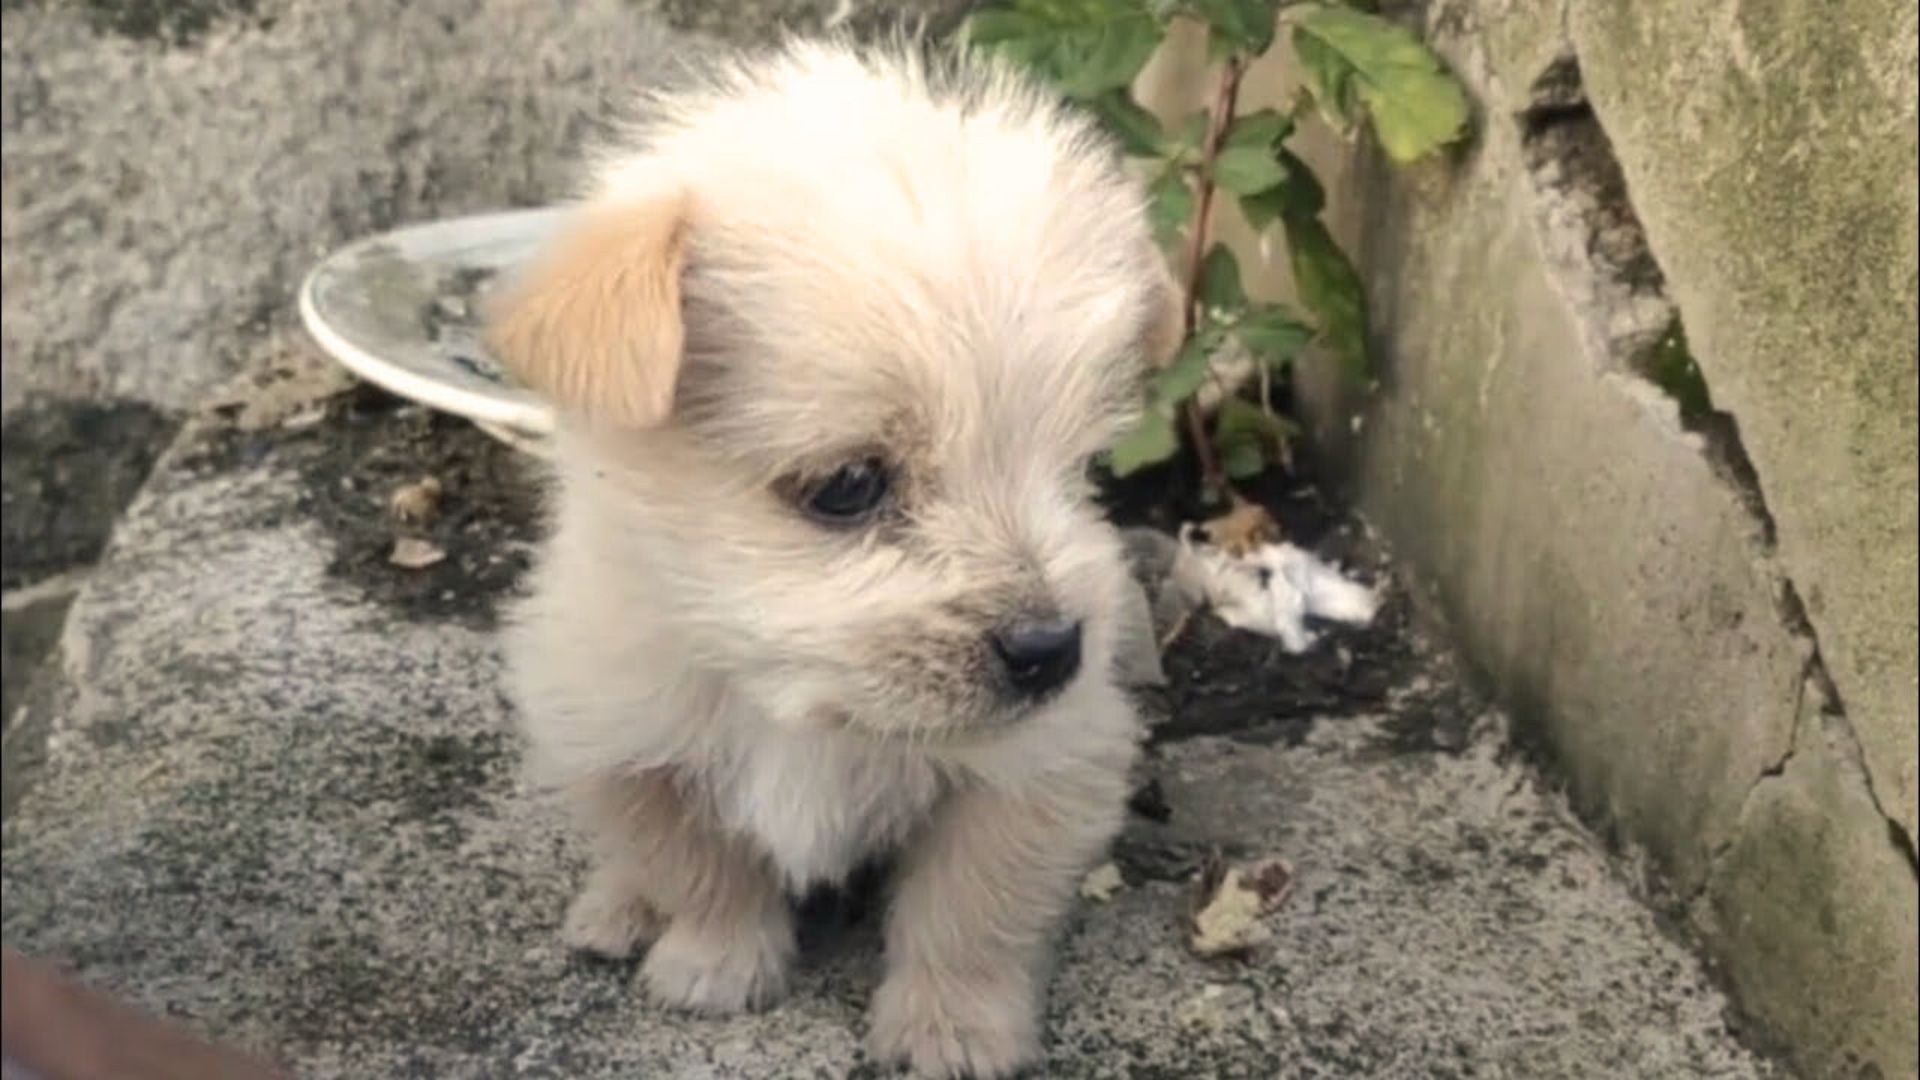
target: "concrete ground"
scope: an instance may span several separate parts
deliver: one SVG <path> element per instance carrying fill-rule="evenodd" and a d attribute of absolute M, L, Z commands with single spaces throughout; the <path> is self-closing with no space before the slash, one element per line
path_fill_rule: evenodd
<path fill-rule="evenodd" d="M 74 604 L 57 664 L 43 672 L 5 746 L 4 939 L 218 1036 L 284 1054 L 309 1076 L 870 1076 L 856 1048 L 880 956 L 872 922 L 823 923 L 793 998 L 764 1015 L 717 1021 L 665 1014 L 639 999 L 628 968 L 569 957 L 554 933 L 580 859 L 554 813 L 517 788 L 518 748 L 496 682 L 492 604 L 513 588 L 534 511 L 516 458 L 462 425 L 341 386 L 325 366 L 291 363 L 216 400 L 167 453 Z M 1317 657 L 1252 666 L 1205 639 L 1169 659 L 1169 700 L 1185 716 L 1271 670 L 1296 678 L 1344 654 L 1377 708 L 1324 698 L 1326 713 L 1301 715 L 1284 693 L 1213 735 L 1166 720 L 1139 808 L 1114 854 L 1125 886 L 1075 915 L 1050 1007 L 1048 1076 L 1428 1077 L 1761 1077 L 1774 1070 L 1742 1045 L 1727 1003 L 1696 958 L 1637 897 L 1629 875 L 1508 745 L 1500 716 L 1478 709 L 1436 644 L 1395 615 L 1377 638 L 1339 636 Z M 1269 918 L 1274 940 L 1248 960 L 1204 961 L 1188 953 L 1182 929 L 1193 869 L 1211 852 L 1288 859 L 1298 878 L 1291 899 Z M 442 567 L 406 572 L 372 558 L 389 487 L 404 476 L 455 469 L 435 537 L 450 553 Z"/>

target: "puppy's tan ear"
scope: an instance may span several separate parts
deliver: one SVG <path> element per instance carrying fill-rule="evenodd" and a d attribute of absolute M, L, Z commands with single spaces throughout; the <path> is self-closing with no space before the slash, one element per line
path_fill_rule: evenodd
<path fill-rule="evenodd" d="M 602 422 L 638 429 L 658 425 L 670 415 L 684 348 L 681 293 L 687 201 L 682 194 L 667 194 L 585 211 L 505 294 L 493 310 L 489 341 L 494 352 L 518 379 L 559 407 Z"/>
<path fill-rule="evenodd" d="M 1157 275 L 1151 298 L 1143 342 L 1143 350 L 1150 365 L 1157 369 L 1170 363 L 1178 352 L 1186 337 L 1186 313 L 1182 290 L 1175 282 L 1170 272 L 1163 269 Z"/>

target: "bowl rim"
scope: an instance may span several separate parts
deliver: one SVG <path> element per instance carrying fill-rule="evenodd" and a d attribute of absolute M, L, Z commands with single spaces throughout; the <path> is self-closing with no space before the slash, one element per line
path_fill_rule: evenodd
<path fill-rule="evenodd" d="M 559 216 L 556 208 L 538 208 L 468 215 L 399 227 L 356 240 L 326 255 L 305 275 L 298 293 L 298 310 L 305 329 L 325 353 L 358 376 L 393 393 L 433 408 L 467 418 L 486 428 L 506 430 L 526 440 L 543 440 L 553 434 L 555 424 L 551 408 L 531 393 L 503 386 L 495 394 L 437 379 L 419 369 L 377 355 L 326 318 L 318 297 L 321 286 L 377 244 L 404 251 L 410 248 L 453 250 L 452 236 L 479 236 L 502 231 L 502 226 L 524 226 L 538 218 Z"/>

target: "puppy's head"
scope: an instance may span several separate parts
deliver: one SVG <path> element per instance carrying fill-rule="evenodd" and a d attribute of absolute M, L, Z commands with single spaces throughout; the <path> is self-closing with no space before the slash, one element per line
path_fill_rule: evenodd
<path fill-rule="evenodd" d="M 784 725 L 842 725 L 880 737 L 934 740 L 977 736 L 1022 720 L 1089 677 L 1107 679 L 1125 575 L 1114 538 L 1091 503 L 1087 465 L 1134 416 L 1142 376 L 1179 341 L 1181 313 L 1134 188 L 1104 141 L 1007 72 L 962 61 L 935 71 L 909 59 L 806 46 L 737 70 L 703 91 L 657 100 L 641 147 L 609 156 L 568 231 L 529 269 L 497 313 L 493 342 L 508 365 L 563 410 L 563 515 L 591 521 L 607 580 L 644 579 L 644 619 L 672 626 L 677 641 Z"/>

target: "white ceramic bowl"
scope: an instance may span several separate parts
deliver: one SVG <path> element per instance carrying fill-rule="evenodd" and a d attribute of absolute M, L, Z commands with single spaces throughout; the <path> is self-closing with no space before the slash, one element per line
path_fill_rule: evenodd
<path fill-rule="evenodd" d="M 538 454 L 554 427 L 550 409 L 540 398 L 514 383 L 484 349 L 478 330 L 480 299 L 501 271 L 522 262 L 557 226 L 561 210 L 541 209 L 486 214 L 406 227 L 358 241 L 329 255 L 308 275 L 299 293 L 299 309 L 306 328 L 323 350 L 361 377 L 393 393 L 470 420 L 505 441 Z"/>

